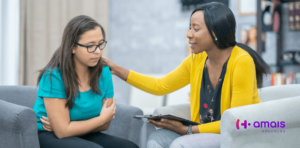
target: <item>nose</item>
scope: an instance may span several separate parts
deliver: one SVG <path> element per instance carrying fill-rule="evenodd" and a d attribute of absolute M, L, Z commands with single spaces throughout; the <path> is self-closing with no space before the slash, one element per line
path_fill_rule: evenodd
<path fill-rule="evenodd" d="M 100 50 L 100 47 L 96 47 L 96 49 L 94 53 L 99 54 L 103 51 Z"/>
<path fill-rule="evenodd" d="M 188 30 L 187 31 L 186 35 L 188 39 L 190 39 L 194 36 L 193 35 L 190 29 Z"/>

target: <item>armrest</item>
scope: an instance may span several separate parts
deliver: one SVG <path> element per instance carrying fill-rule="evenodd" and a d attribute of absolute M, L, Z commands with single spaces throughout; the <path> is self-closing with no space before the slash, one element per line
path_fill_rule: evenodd
<path fill-rule="evenodd" d="M 11 103 L 1 100 L 0 101 L 0 137 L 1 141 L 0 143 L 0 147 L 12 147 L 33 148 L 39 148 L 39 145 L 37 131 L 37 125 L 36 116 L 35 112 L 31 109 L 27 107 L 22 106 Z"/>
<path fill-rule="evenodd" d="M 156 109 L 155 108 L 154 114 L 171 114 L 187 119 L 189 119 L 190 121 L 191 117 L 190 108 L 190 104 L 188 103 L 184 104 L 176 105 L 160 107 Z"/>
<path fill-rule="evenodd" d="M 221 147 L 228 148 L 265 147 L 263 148 L 286 147 L 298 147 L 300 143 L 299 139 L 300 127 L 300 118 L 297 116 L 300 112 L 299 103 L 300 105 L 300 96 L 295 97 L 270 101 L 258 104 L 250 105 L 229 109 L 224 112 L 221 121 Z M 247 119 L 247 124 L 249 123 L 252 124 L 245 129 L 241 124 Z M 279 121 L 279 126 L 275 128 L 275 123 L 271 124 L 274 120 L 277 126 L 277 122 Z M 281 129 L 282 124 L 280 124 L 281 121 L 284 121 L 285 127 Z M 237 129 L 237 122 L 238 118 L 240 120 L 239 124 L 239 129 Z M 261 122 L 265 120 L 265 123 Z M 268 123 L 269 121 L 269 129 L 268 127 Z M 270 126 L 273 125 L 273 128 Z M 264 127 L 266 124 L 266 128 Z"/>
<path fill-rule="evenodd" d="M 136 107 L 131 106 L 122 104 L 116 103 L 116 110 L 115 119 L 111 121 L 110 125 L 108 130 L 104 131 L 104 133 L 105 133 L 123 138 L 131 141 L 138 145 L 139 145 L 140 137 L 141 132 L 140 132 L 143 125 L 143 121 L 135 118 L 132 118 L 136 115 L 143 115 L 143 114 L 142 110 Z"/>

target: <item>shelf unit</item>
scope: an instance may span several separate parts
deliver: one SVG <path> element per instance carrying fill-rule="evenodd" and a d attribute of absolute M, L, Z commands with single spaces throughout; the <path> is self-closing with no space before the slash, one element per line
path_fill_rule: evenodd
<path fill-rule="evenodd" d="M 277 50 L 276 63 L 278 64 L 273 64 L 269 65 L 272 67 L 276 67 L 278 68 L 277 71 L 279 72 L 283 72 L 283 67 L 288 66 L 300 66 L 300 64 L 282 64 L 281 57 L 282 52 L 283 50 L 282 46 L 283 42 L 282 37 L 283 32 L 281 26 L 282 28 L 282 16 L 279 17 L 281 17 L 280 20 L 280 22 L 281 20 L 280 25 L 281 23 L 279 31 L 277 33 Z M 261 1 L 263 0 L 257 0 L 257 35 L 258 33 L 257 40 L 257 52 L 260 56 L 262 53 L 262 40 L 261 36 L 262 32 L 262 18 Z M 300 0 L 280 0 L 281 4 L 291 2 L 300 1 Z M 271 0 L 266 0 L 269 1 L 273 1 Z"/>

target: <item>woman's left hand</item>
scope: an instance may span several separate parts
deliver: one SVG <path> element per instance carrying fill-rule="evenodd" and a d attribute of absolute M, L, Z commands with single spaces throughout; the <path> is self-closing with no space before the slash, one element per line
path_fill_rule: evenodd
<path fill-rule="evenodd" d="M 40 120 L 43 124 L 43 127 L 46 131 L 51 132 L 53 131 L 49 120 L 47 117 L 42 116 L 42 118 L 40 118 Z"/>
<path fill-rule="evenodd" d="M 188 126 L 183 125 L 181 122 L 173 120 L 166 119 L 162 118 L 161 121 L 156 121 L 149 119 L 148 118 L 149 123 L 150 123 L 156 126 L 156 127 L 168 129 L 178 133 L 184 135 L 187 133 L 188 127 Z"/>

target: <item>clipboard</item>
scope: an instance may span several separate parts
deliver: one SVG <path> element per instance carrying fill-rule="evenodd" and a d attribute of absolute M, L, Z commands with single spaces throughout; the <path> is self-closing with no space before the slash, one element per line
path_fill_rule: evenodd
<path fill-rule="evenodd" d="M 157 115 L 153 114 L 155 115 L 135 115 L 134 118 L 139 119 L 145 118 L 150 119 L 157 121 L 159 121 L 163 118 L 171 120 L 173 120 L 181 122 L 182 124 L 187 126 L 192 125 L 200 125 L 201 123 L 194 122 L 187 119 L 182 118 L 174 115 L 172 114 L 164 114 L 166 115 L 158 114 Z"/>

